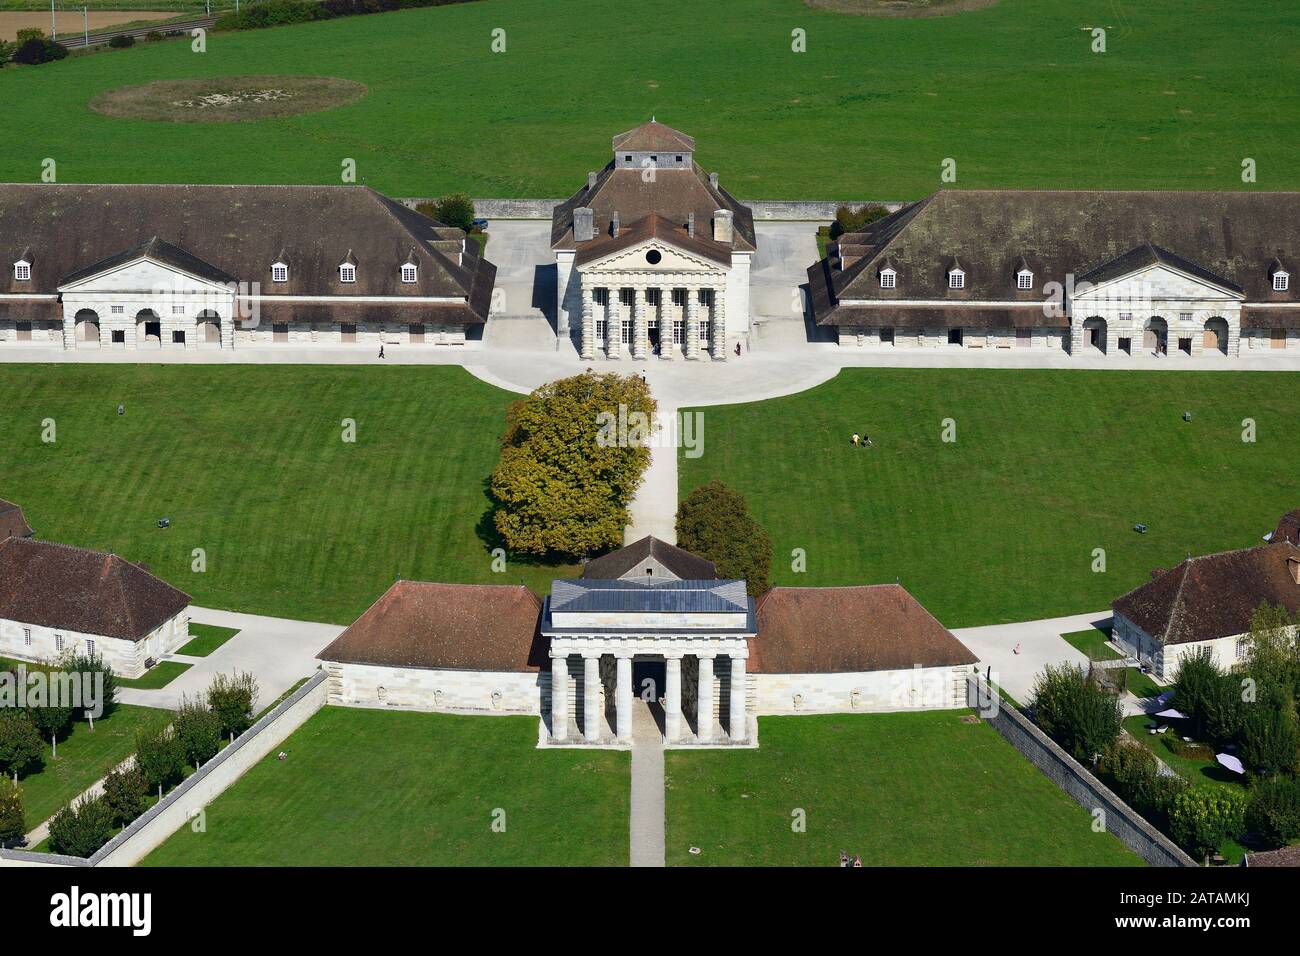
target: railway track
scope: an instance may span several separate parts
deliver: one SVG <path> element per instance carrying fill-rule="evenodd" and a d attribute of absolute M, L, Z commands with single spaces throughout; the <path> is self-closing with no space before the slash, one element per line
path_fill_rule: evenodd
<path fill-rule="evenodd" d="M 128 36 L 139 39 L 153 32 L 188 32 L 194 29 L 209 29 L 217 22 L 218 16 L 209 16 L 183 21 L 160 21 L 156 23 L 132 28 L 92 33 L 88 37 L 81 33 L 73 35 L 64 34 L 58 42 L 71 49 L 105 44 L 114 38 L 120 36 Z"/>

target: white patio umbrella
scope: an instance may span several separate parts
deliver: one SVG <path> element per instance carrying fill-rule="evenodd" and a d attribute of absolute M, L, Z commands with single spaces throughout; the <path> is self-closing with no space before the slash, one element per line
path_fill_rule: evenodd
<path fill-rule="evenodd" d="M 1173 719 L 1185 719 L 1189 716 L 1173 708 L 1170 708 L 1159 712 L 1154 715 L 1154 716 L 1162 718 Z"/>
<path fill-rule="evenodd" d="M 1244 774 L 1244 767 L 1239 758 L 1233 755 L 1225 753 L 1221 753 L 1216 755 L 1217 762 L 1226 768 L 1236 773 L 1240 774 Z"/>

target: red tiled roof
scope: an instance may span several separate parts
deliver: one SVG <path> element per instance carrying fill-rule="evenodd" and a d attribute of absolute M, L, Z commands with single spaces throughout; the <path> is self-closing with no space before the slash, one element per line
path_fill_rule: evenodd
<path fill-rule="evenodd" d="M 0 498 L 0 540 L 11 536 L 18 537 L 27 537 L 32 534 L 32 530 L 26 521 L 22 509 L 18 505 Z"/>

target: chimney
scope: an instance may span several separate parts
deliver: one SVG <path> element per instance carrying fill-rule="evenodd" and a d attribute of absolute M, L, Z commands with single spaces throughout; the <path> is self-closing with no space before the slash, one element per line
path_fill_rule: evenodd
<path fill-rule="evenodd" d="M 719 186 L 719 176 L 717 172 L 709 172 L 709 184 L 712 189 L 717 190 Z"/>
<path fill-rule="evenodd" d="M 589 207 L 579 207 L 574 210 L 573 231 L 575 242 L 585 242 L 594 239 L 594 211 Z"/>
<path fill-rule="evenodd" d="M 714 241 L 729 245 L 733 244 L 733 213 L 729 210 L 715 210 L 713 222 L 713 237 Z"/>
<path fill-rule="evenodd" d="M 693 238 L 695 235 L 695 214 L 693 212 L 688 213 L 687 222 L 687 228 L 688 236 Z"/>
<path fill-rule="evenodd" d="M 594 171 L 589 171 L 587 178 L 587 190 L 589 191 L 594 190 L 597 180 L 597 173 Z"/>
<path fill-rule="evenodd" d="M 1300 558 L 1291 556 L 1287 558 L 1287 567 L 1293 582 L 1300 586 Z"/>
<path fill-rule="evenodd" d="M 611 237 L 618 237 L 620 228 L 620 218 L 617 210 L 613 212 L 611 223 Z"/>

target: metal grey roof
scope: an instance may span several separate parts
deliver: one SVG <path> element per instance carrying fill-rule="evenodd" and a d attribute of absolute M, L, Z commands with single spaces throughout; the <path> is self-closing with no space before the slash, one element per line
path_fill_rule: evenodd
<path fill-rule="evenodd" d="M 551 611 L 576 612 L 709 613 L 746 613 L 750 607 L 743 580 L 690 580 L 660 581 L 655 584 L 643 584 L 634 580 L 608 579 L 562 580 L 553 581 L 550 605 Z"/>

